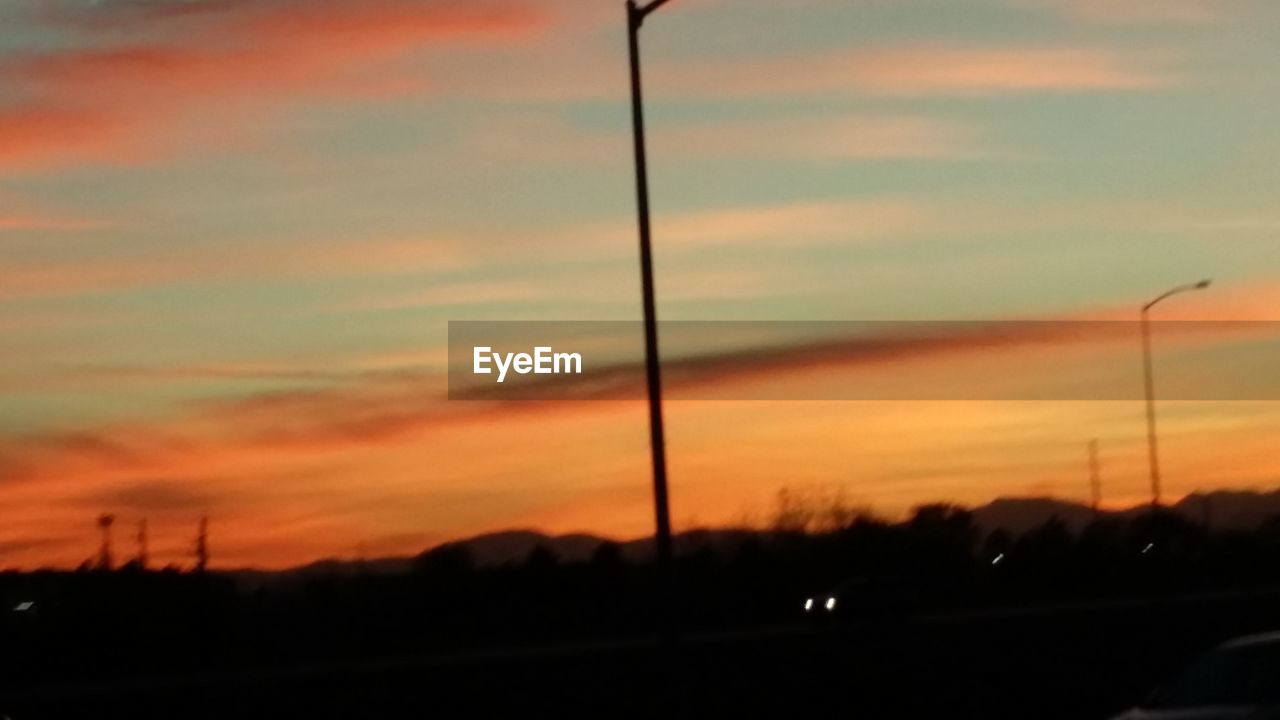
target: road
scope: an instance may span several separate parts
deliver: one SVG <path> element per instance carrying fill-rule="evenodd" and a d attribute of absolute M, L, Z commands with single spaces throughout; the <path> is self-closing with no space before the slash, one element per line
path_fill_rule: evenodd
<path fill-rule="evenodd" d="M 675 648 L 646 637 L 335 662 L 320 662 L 196 675 L 156 676 L 106 684 L 53 685 L 21 689 L 9 702 L 13 719 L 104 717 L 155 718 L 394 718 L 499 716 L 688 717 L 835 715 L 839 717 L 1036 719 L 1103 718 L 1133 702 L 1193 655 L 1233 635 L 1280 628 L 1280 594 L 1249 592 L 1175 598 L 1136 598 L 1099 604 L 1072 604 L 921 616 L 902 623 L 857 623 L 828 627 L 800 624 L 686 635 Z"/>

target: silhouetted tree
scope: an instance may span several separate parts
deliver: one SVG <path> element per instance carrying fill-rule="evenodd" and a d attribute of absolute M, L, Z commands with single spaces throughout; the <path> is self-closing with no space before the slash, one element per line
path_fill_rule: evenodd
<path fill-rule="evenodd" d="M 209 558 L 208 533 L 208 516 L 200 518 L 197 537 L 194 544 L 195 566 L 194 570 L 198 573 L 204 573 L 207 569 Z"/>
<path fill-rule="evenodd" d="M 1040 561 L 1054 561 L 1064 559 L 1072 550 L 1074 539 L 1066 525 L 1058 516 L 1054 515 L 1043 524 L 1024 534 L 1017 543 L 1017 550 L 1030 558 Z"/>
<path fill-rule="evenodd" d="M 906 527 L 918 569 L 926 574 L 939 577 L 964 572 L 970 565 L 978 536 L 978 531 L 971 512 L 958 506 L 949 504 L 930 504 L 917 507 Z"/>
<path fill-rule="evenodd" d="M 106 571 L 110 571 L 113 567 L 111 533 L 111 528 L 115 519 L 114 515 L 107 513 L 102 513 L 97 520 L 97 524 L 101 532 L 101 541 L 98 559 L 98 569 Z"/>
<path fill-rule="evenodd" d="M 474 573 L 476 565 L 472 552 L 467 546 L 457 543 L 448 543 L 424 552 L 415 558 L 413 565 L 414 571 L 434 576 L 455 577 Z"/>
<path fill-rule="evenodd" d="M 1148 511 L 1137 516 L 1130 524 L 1130 540 L 1133 546 L 1153 557 L 1187 556 L 1202 544 L 1205 534 L 1203 527 L 1174 512 L 1161 508 Z"/>
<path fill-rule="evenodd" d="M 559 563 L 559 559 L 554 550 L 543 544 L 539 543 L 530 552 L 523 562 L 523 567 L 526 569 L 539 572 L 546 571 L 556 567 Z"/>
<path fill-rule="evenodd" d="M 137 553 L 135 557 L 135 562 L 138 570 L 146 570 L 149 560 L 149 547 L 148 526 L 147 519 L 144 518 L 139 521 L 136 537 L 137 547 Z"/>
<path fill-rule="evenodd" d="M 1271 515 L 1264 520 L 1259 529 L 1258 536 L 1264 541 L 1275 544 L 1280 544 L 1280 515 Z"/>
<path fill-rule="evenodd" d="M 610 541 L 604 541 L 593 550 L 589 561 L 592 566 L 606 568 L 611 568 L 616 567 L 622 564 L 622 550 L 621 545 L 616 542 Z"/>
<path fill-rule="evenodd" d="M 998 528 L 989 533 L 983 543 L 981 554 L 982 561 L 991 562 L 1001 556 L 1008 556 L 1014 546 L 1014 538 L 1006 529 Z"/>
<path fill-rule="evenodd" d="M 775 533 L 782 535 L 797 535 L 806 533 L 813 522 L 816 514 L 813 508 L 798 494 L 787 488 L 782 488 L 777 493 L 771 526 Z"/>

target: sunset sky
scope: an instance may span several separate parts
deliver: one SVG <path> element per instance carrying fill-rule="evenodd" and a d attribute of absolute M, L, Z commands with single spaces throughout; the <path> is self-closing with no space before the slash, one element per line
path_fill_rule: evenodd
<path fill-rule="evenodd" d="M 496 405 L 444 399 L 449 320 L 637 320 L 640 314 L 623 6 L 611 0 L 4 0 L 0 5 L 0 567 L 75 566 L 96 551 L 96 515 L 116 513 L 118 555 L 128 557 L 133 524 L 148 518 L 154 563 L 188 563 L 198 518 L 210 515 L 213 565 L 283 567 L 323 557 L 414 553 L 446 539 L 514 526 L 635 537 L 652 532 L 645 406 L 631 401 Z M 1161 304 L 1160 319 L 1280 320 L 1280 6 L 1267 0 L 675 0 L 647 21 L 643 33 L 659 314 L 666 320 L 964 320 L 1133 318 L 1143 302 L 1173 286 L 1212 276 L 1214 287 Z M 673 516 L 678 528 L 764 520 L 778 488 L 839 488 L 850 500 L 893 516 L 927 500 L 979 503 L 1003 495 L 1085 496 L 1085 442 L 1099 437 L 1109 503 L 1141 502 L 1147 489 L 1142 405 L 1138 402 L 679 400 L 668 404 Z M 1203 488 L 1280 486 L 1279 402 L 1165 402 L 1159 408 L 1168 497 Z M 974 364 L 1011 383 L 1051 377 L 1062 363 L 1118 363 L 1140 383 L 1136 344 L 1097 348 L 939 352 L 866 367 L 855 362 L 822 371 L 849 379 L 948 377 L 958 363 Z M 798 387 L 815 379 L 804 365 L 724 381 Z M 1158 343 L 1165 363 L 1203 351 L 1203 341 Z M 1249 348 L 1275 353 L 1278 344 L 1249 339 Z"/>

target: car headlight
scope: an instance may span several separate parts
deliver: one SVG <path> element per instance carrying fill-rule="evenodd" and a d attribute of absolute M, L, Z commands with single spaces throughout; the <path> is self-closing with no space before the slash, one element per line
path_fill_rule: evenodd
<path fill-rule="evenodd" d="M 833 611 L 836 606 L 836 596 L 831 596 L 827 598 L 825 603 L 825 607 L 827 611 Z"/>
<path fill-rule="evenodd" d="M 809 598 L 805 600 L 804 606 L 804 610 L 807 612 L 811 611 L 814 605 L 814 598 Z"/>

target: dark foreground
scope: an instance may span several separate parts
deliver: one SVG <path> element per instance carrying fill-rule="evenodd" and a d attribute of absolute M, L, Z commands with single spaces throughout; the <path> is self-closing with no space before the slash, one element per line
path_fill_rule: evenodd
<path fill-rule="evenodd" d="M 96 686 L 84 683 L 11 688 L 7 712 L 16 720 L 50 718 L 396 718 L 511 716 L 659 717 L 804 716 L 883 718 L 1104 718 L 1140 700 L 1149 689 L 1195 655 L 1231 636 L 1280 628 L 1280 592 L 1252 591 L 1016 610 L 925 615 L 902 622 L 815 627 L 802 624 L 689 636 L 673 650 L 651 639 L 614 640 L 343 662 L 297 663 L 282 667 L 133 678 Z"/>

